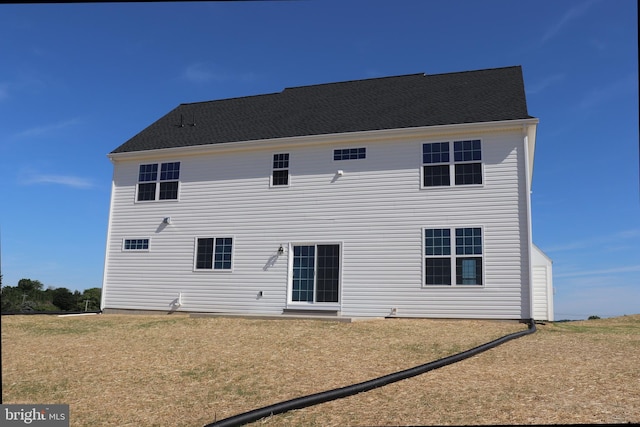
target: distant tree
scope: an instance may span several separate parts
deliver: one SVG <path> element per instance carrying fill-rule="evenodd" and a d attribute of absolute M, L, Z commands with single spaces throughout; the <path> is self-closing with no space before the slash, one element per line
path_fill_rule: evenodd
<path fill-rule="evenodd" d="M 602 319 L 599 316 L 595 315 L 592 315 L 588 317 L 588 320 L 595 320 Z"/>
<path fill-rule="evenodd" d="M 22 299 L 22 294 L 17 287 L 6 286 L 2 289 L 2 293 L 0 298 L 1 313 L 20 311 L 20 307 Z"/>
<path fill-rule="evenodd" d="M 77 290 L 73 292 L 66 288 L 57 288 L 50 286 L 45 289 L 43 284 L 39 280 L 21 279 L 16 287 L 6 286 L 2 287 L 2 291 L 0 295 L 0 307 L 2 313 L 17 312 L 27 312 L 38 311 L 42 312 L 53 311 L 98 311 L 100 308 L 101 296 L 101 288 L 91 288 L 87 289 L 82 292 Z"/>
<path fill-rule="evenodd" d="M 34 292 L 43 290 L 44 286 L 40 281 L 36 280 L 27 279 L 23 278 L 18 283 L 17 288 L 21 291 L 28 294 Z"/>
<path fill-rule="evenodd" d="M 63 287 L 64 288 L 56 288 L 51 292 L 52 296 L 52 301 L 54 305 L 63 311 L 70 311 L 74 309 L 76 305 L 76 298 L 72 292 L 68 289 Z"/>
<path fill-rule="evenodd" d="M 90 288 L 86 289 L 78 299 L 78 310 L 81 311 L 97 311 L 100 309 L 101 297 L 101 288 Z"/>

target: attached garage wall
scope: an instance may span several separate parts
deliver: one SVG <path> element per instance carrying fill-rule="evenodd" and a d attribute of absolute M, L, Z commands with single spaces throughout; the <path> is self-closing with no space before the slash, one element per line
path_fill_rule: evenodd
<path fill-rule="evenodd" d="M 554 321 L 553 308 L 553 290 L 552 267 L 552 262 L 539 248 L 534 245 L 532 253 L 533 259 L 533 308 L 535 320 L 545 320 Z"/>

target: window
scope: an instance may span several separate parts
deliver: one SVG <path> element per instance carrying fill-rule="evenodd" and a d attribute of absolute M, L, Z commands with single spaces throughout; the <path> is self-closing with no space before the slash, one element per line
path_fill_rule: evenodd
<path fill-rule="evenodd" d="M 482 184 L 481 151 L 481 145 L 480 140 L 467 140 L 465 141 L 458 141 L 454 142 L 455 183 L 457 185 Z"/>
<path fill-rule="evenodd" d="M 123 249 L 126 251 L 144 251 L 149 249 L 149 239 L 148 238 L 144 239 L 124 239 Z"/>
<path fill-rule="evenodd" d="M 195 268 L 198 270 L 231 270 L 232 266 L 232 255 L 233 239 L 229 237 L 221 238 L 215 238 L 197 238 L 196 245 L 196 255 Z"/>
<path fill-rule="evenodd" d="M 481 140 L 453 141 L 453 159 L 450 155 L 451 146 L 449 142 L 443 142 L 427 143 L 423 144 L 423 187 L 427 187 L 450 186 L 452 181 L 457 186 L 482 184 L 482 175 Z"/>
<path fill-rule="evenodd" d="M 273 171 L 271 183 L 272 186 L 289 186 L 289 153 L 283 153 L 281 154 L 274 154 L 273 159 Z"/>
<path fill-rule="evenodd" d="M 449 161 L 450 163 L 449 148 L 449 142 L 440 142 L 438 143 L 431 143 L 423 144 L 423 162 L 425 165 L 423 168 L 423 184 L 425 187 L 438 186 L 449 186 L 450 182 Z"/>
<path fill-rule="evenodd" d="M 366 158 L 366 147 L 360 148 L 336 149 L 334 151 L 334 160 L 336 161 L 341 160 L 345 160 L 362 159 Z"/>
<path fill-rule="evenodd" d="M 454 228 L 428 229 L 424 229 L 425 279 L 424 285 L 483 285 L 482 262 L 483 247 L 482 242 L 482 228 Z M 455 251 L 452 252 L 452 233 L 454 238 Z M 455 276 L 451 273 L 455 271 Z"/>
<path fill-rule="evenodd" d="M 178 200 L 178 192 L 180 168 L 180 162 L 160 163 L 160 173 L 158 173 L 158 164 L 150 164 L 140 165 L 139 170 L 137 201 L 170 200 Z"/>
<path fill-rule="evenodd" d="M 425 285 L 451 285 L 451 261 L 450 257 L 451 253 L 451 246 L 450 229 L 427 229 L 425 232 L 425 252 L 426 276 Z"/>
<path fill-rule="evenodd" d="M 482 255 L 482 240 L 480 228 L 459 228 L 455 230 L 456 250 L 456 283 L 463 285 L 482 285 L 482 257 L 476 255 Z"/>

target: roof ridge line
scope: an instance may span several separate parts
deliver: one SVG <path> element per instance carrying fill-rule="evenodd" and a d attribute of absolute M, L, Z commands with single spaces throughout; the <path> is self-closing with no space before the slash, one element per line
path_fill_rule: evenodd
<path fill-rule="evenodd" d="M 250 98 L 255 98 L 259 97 L 277 95 L 282 92 L 271 92 L 269 93 L 259 94 L 253 95 L 249 95 L 241 96 L 226 98 L 215 99 L 202 101 L 186 102 L 178 104 L 178 106 L 182 106 L 198 104 L 202 104 L 209 103 L 226 101 L 243 99 Z"/>
<path fill-rule="evenodd" d="M 293 90 L 301 88 L 316 87 L 341 84 L 375 80 L 379 80 L 397 78 L 415 76 L 425 76 L 425 73 L 413 73 L 409 74 L 406 74 L 390 76 L 377 77 L 330 82 L 297 86 L 285 87 L 281 92 L 271 92 L 262 94 L 250 95 L 216 99 L 211 100 L 190 102 L 180 103 L 178 106 L 200 104 L 223 101 L 235 100 L 249 98 L 254 98 L 264 96 L 278 95 L 283 93 L 288 90 Z"/>
<path fill-rule="evenodd" d="M 510 66 L 498 67 L 489 68 L 485 68 L 473 70 L 458 71 L 441 73 L 431 74 L 425 74 L 426 77 L 435 76 L 448 75 L 459 74 L 472 73 L 490 71 L 510 69 L 518 68 L 522 68 L 522 66 L 520 65 L 514 65 Z"/>
<path fill-rule="evenodd" d="M 355 79 L 342 81 L 328 82 L 315 84 L 303 85 L 299 86 L 285 87 L 281 93 L 287 90 L 291 90 L 300 88 L 315 87 L 330 85 L 339 84 L 361 82 L 365 81 L 380 80 L 398 78 L 414 76 L 424 76 L 424 73 L 411 73 L 409 74 L 405 74 L 389 76 L 378 77 L 374 77 L 359 79 Z"/>

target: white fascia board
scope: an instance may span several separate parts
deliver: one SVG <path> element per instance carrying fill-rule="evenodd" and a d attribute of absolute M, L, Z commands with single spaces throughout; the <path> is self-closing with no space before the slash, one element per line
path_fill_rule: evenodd
<path fill-rule="evenodd" d="M 341 143 L 353 143 L 405 139 L 478 132 L 501 131 L 512 129 L 533 128 L 533 137 L 535 141 L 535 126 L 538 122 L 537 118 L 527 119 L 486 122 L 417 127 L 328 134 L 290 137 L 270 139 L 219 143 L 190 146 L 108 154 L 107 157 L 112 161 L 151 158 L 155 159 L 182 156 L 199 155 L 207 153 L 242 150 L 271 149 L 284 146 L 288 147 L 305 146 L 314 144 Z"/>

